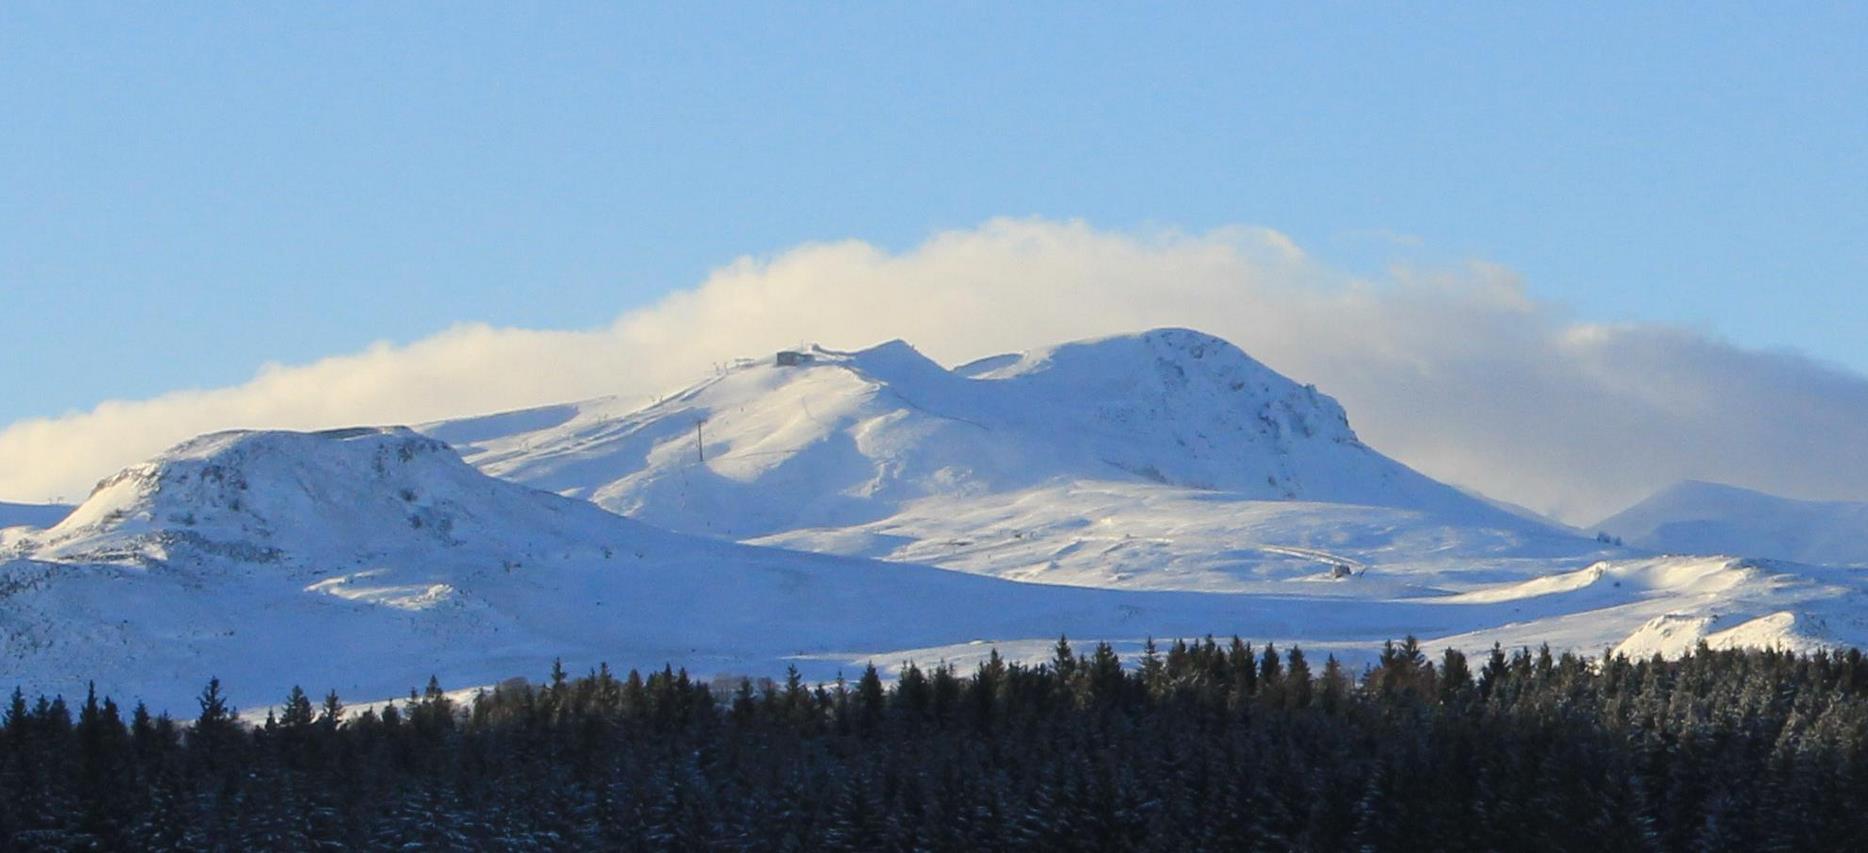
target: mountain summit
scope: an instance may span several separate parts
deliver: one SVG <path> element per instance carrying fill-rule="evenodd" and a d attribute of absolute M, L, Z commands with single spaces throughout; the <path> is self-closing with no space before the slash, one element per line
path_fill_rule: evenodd
<path fill-rule="evenodd" d="M 982 359 L 949 371 L 899 340 L 851 353 L 818 347 L 746 361 L 647 408 L 635 409 L 614 398 L 430 425 L 423 432 L 454 444 L 471 463 L 496 476 L 593 501 L 614 511 L 674 529 L 732 538 L 754 537 L 805 527 L 845 526 L 885 519 L 919 498 L 1002 494 L 1060 482 L 1114 481 L 1224 492 L 1237 497 L 1379 506 L 1491 519 L 1502 514 L 1383 455 L 1358 440 L 1341 405 L 1327 395 L 1280 375 L 1222 339 L 1186 329 L 1161 329 Z"/>
<path fill-rule="evenodd" d="M 40 537 L 47 555 L 141 561 L 181 554 L 215 554 L 257 558 L 288 555 L 314 561 L 468 544 L 512 546 L 516 540 L 581 541 L 596 514 L 587 505 L 488 479 L 462 461 L 448 445 L 405 428 L 364 427 L 307 433 L 280 431 L 229 431 L 200 436 L 100 482 L 86 501 Z"/>

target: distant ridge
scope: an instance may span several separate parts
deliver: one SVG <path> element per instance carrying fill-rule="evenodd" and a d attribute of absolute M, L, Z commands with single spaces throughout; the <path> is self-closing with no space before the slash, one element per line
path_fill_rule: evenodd
<path fill-rule="evenodd" d="M 1727 553 L 1760 556 L 1823 565 L 1868 566 L 1868 503 L 1796 500 L 1729 485 L 1688 480 L 1669 487 L 1631 507 L 1598 523 L 1596 528 L 1644 548 L 1670 553 Z"/>
<path fill-rule="evenodd" d="M 43 528 L 55 525 L 71 512 L 72 506 L 60 504 L 27 504 L 0 502 L 0 529 L 18 526 Z"/>

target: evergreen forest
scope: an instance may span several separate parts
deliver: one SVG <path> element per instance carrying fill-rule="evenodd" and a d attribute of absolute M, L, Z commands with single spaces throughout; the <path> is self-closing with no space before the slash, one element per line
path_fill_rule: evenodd
<path fill-rule="evenodd" d="M 0 735 L 0 846 L 17 850 L 291 850 L 377 848 L 452 850 L 1818 850 L 1858 849 L 1868 835 L 1868 667 L 1861 653 L 1697 649 L 1677 659 L 1596 658 L 1531 649 L 1429 658 L 1413 639 L 1385 645 L 1377 661 L 1356 672 L 1299 650 L 1210 639 L 1175 642 L 1125 662 L 1105 644 L 1079 651 L 1061 639 L 1048 663 L 1024 665 L 993 656 L 969 671 L 908 666 L 887 680 L 872 667 L 848 682 L 697 680 L 680 671 L 568 674 L 560 666 L 538 684 L 516 680 L 456 702 L 435 681 L 403 701 L 349 712 L 339 697 L 294 690 L 258 726 L 241 722 L 214 681 L 201 692 L 198 717 L 176 720 L 92 694 L 77 702 L 13 692 Z"/>

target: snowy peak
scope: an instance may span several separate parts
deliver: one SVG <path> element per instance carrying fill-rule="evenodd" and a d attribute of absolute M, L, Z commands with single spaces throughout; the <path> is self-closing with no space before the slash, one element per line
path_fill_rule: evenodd
<path fill-rule="evenodd" d="M 1662 505 L 1681 508 L 1722 509 L 1740 505 L 1753 508 L 1794 505 L 1818 506 L 1824 503 L 1786 498 L 1747 488 L 1715 482 L 1689 479 L 1678 482 L 1659 491 L 1642 503 L 1653 505 Z"/>
<path fill-rule="evenodd" d="M 915 383 L 944 381 L 947 370 L 903 340 L 895 339 L 862 350 L 846 353 L 814 345 L 809 349 L 812 356 L 820 362 L 843 366 L 875 381 L 883 383 Z"/>
<path fill-rule="evenodd" d="M 1261 400 L 1284 399 L 1346 427 L 1346 417 L 1336 402 L 1273 371 L 1224 339 L 1187 329 L 1163 328 L 1140 333 L 1074 342 L 1011 356 L 1000 356 L 973 362 L 971 376 L 989 380 L 1021 379 L 1037 386 L 1051 385 L 1076 389 L 1093 389 L 1106 398 L 1161 396 L 1224 400 L 1226 394 L 1245 394 Z"/>
<path fill-rule="evenodd" d="M 802 527 L 847 526 L 887 518 L 911 501 L 1008 493 L 1054 482 L 1119 481 L 1228 492 L 1243 498 L 1367 504 L 1496 520 L 1504 515 L 1375 452 L 1358 441 L 1340 404 L 1312 387 L 1290 381 L 1222 339 L 1185 329 L 1161 329 L 985 359 L 949 371 L 899 340 L 851 352 L 816 346 L 749 360 L 646 408 L 631 410 L 613 399 L 430 425 L 422 431 L 455 443 L 468 461 L 491 474 L 578 498 L 666 527 L 736 539 Z"/>
<path fill-rule="evenodd" d="M 1259 473 L 1253 464 L 1228 472 L 1227 459 L 1249 459 L 1254 448 L 1289 457 L 1300 444 L 1315 443 L 1361 447 L 1341 406 L 1333 399 L 1280 375 L 1223 339 L 1190 330 L 1173 328 L 1066 344 L 1025 354 L 999 368 L 977 374 L 977 379 L 1015 383 L 1019 395 L 1041 400 L 1103 429 L 1131 436 L 1137 445 L 1171 461 L 1178 455 L 1212 463 L 1188 474 L 1182 485 L 1236 489 L 1249 486 L 1241 478 Z M 1274 485 L 1298 496 L 1305 484 L 1293 475 Z"/>
<path fill-rule="evenodd" d="M 412 479 L 403 468 L 427 462 L 421 458 L 448 451 L 443 443 L 402 430 L 365 429 L 306 433 L 263 431 L 229 431 L 205 435 L 182 443 L 147 462 L 126 469 L 100 482 L 83 504 L 51 532 L 56 536 L 88 531 L 106 532 L 177 525 L 210 529 L 245 528 L 264 533 L 286 521 L 301 523 L 344 502 L 355 506 L 359 500 L 393 488 L 396 481 Z"/>
<path fill-rule="evenodd" d="M 135 560 L 164 557 L 179 546 L 247 559 L 274 559 L 287 554 L 306 556 L 336 552 L 379 552 L 459 544 L 489 535 L 489 526 L 536 525 L 539 532 L 550 533 L 570 502 L 488 478 L 463 463 L 447 444 L 403 428 L 365 428 L 317 432 L 231 431 L 200 436 L 100 482 L 88 499 L 42 537 L 47 554 L 64 558 L 76 555 Z"/>
<path fill-rule="evenodd" d="M 1249 394 L 1256 398 L 1301 397 L 1306 405 L 1346 422 L 1336 402 L 1282 376 L 1223 339 L 1188 329 L 1164 328 L 1141 333 L 1074 342 L 1024 353 L 990 357 L 962 367 L 957 371 L 982 380 L 1021 380 L 1038 387 L 1047 385 L 1094 390 L 1102 397 L 1191 396 L 1223 399 L 1224 394 Z"/>

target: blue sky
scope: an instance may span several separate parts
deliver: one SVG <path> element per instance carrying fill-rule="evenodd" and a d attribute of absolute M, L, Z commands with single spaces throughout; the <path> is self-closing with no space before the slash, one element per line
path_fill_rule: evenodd
<path fill-rule="evenodd" d="M 0 424 L 179 389 L 238 384 L 266 362 L 300 363 L 385 341 L 410 342 L 466 320 L 535 328 L 588 328 L 698 281 L 740 254 L 768 255 L 808 241 L 859 238 L 894 250 L 1002 215 L 1082 220 L 1112 230 L 1257 224 L 1278 229 L 1341 269 L 1483 257 L 1521 273 L 1530 292 L 1583 320 L 1680 324 L 1757 348 L 1791 348 L 1859 370 L 1868 368 L 1868 203 L 1868 6 L 1809 4 L 1286 5 L 1095 9 L 1076 4 L 945 4 L 914 9 L 882 4 L 146 4 L 133 7 L 56 2 L 0 5 L 0 306 L 11 356 L 0 376 Z"/>

